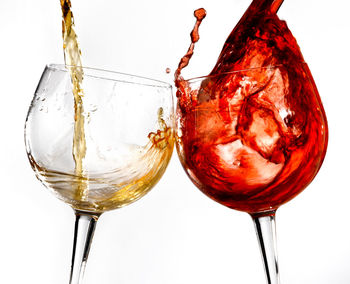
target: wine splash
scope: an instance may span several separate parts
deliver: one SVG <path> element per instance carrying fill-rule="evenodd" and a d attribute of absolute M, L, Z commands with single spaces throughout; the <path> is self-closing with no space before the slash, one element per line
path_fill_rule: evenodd
<path fill-rule="evenodd" d="M 68 67 L 70 72 L 72 84 L 72 89 L 74 97 L 74 107 L 75 111 L 74 118 L 73 154 L 73 158 L 75 163 L 75 175 L 78 181 L 76 185 L 75 198 L 79 200 L 84 200 L 87 196 L 88 187 L 84 180 L 79 178 L 85 176 L 83 162 L 86 154 L 85 121 L 83 99 L 84 93 L 82 87 L 84 74 L 83 73 L 81 57 L 81 52 L 75 31 L 74 20 L 73 14 L 71 10 L 71 4 L 70 0 L 60 0 L 62 12 L 62 31 L 64 55 L 65 63 Z"/>
<path fill-rule="evenodd" d="M 148 134 L 149 141 L 146 146 L 136 146 L 130 150 L 130 156 L 129 165 L 130 173 L 118 168 L 108 173 L 91 174 L 84 166 L 84 161 L 87 151 L 87 145 L 85 133 L 84 96 L 83 86 L 84 74 L 82 66 L 81 53 L 75 30 L 74 19 L 70 0 L 60 0 L 62 11 L 62 32 L 65 63 L 69 69 L 74 97 L 74 119 L 73 156 L 75 164 L 75 170 L 74 175 L 47 169 L 40 166 L 30 154 L 29 159 L 39 178 L 57 193 L 59 198 L 80 210 L 96 212 L 102 212 L 124 206 L 138 199 L 148 192 L 158 181 L 164 172 L 172 153 L 174 140 L 172 128 L 168 127 L 163 119 L 163 109 L 158 110 L 158 130 Z"/>
<path fill-rule="evenodd" d="M 89 173 L 86 177 L 82 176 L 77 177 L 74 175 L 60 171 L 50 169 L 44 166 L 39 162 L 35 160 L 31 153 L 28 153 L 29 160 L 38 177 L 48 188 L 52 189 L 58 198 L 71 205 L 76 209 L 84 211 L 100 213 L 122 207 L 131 203 L 137 200 L 146 194 L 159 180 L 165 171 L 172 154 L 174 142 L 174 138 L 173 129 L 167 126 L 163 118 L 163 110 L 161 107 L 158 112 L 158 130 L 147 135 L 149 139 L 147 144 L 143 146 L 133 145 L 123 145 L 128 148 L 126 158 L 122 161 L 115 164 L 112 170 Z M 88 185 L 89 191 L 84 200 L 78 198 L 75 191 L 83 183 Z"/>
<path fill-rule="evenodd" d="M 191 44 L 187 52 L 181 59 L 177 69 L 176 68 L 175 75 L 175 81 L 176 87 L 180 87 L 178 85 L 184 81 L 182 77 L 181 76 L 181 70 L 186 67 L 187 67 L 189 63 L 194 51 L 195 43 L 198 42 L 199 38 L 199 28 L 203 20 L 206 16 L 206 10 L 202 8 L 195 10 L 194 15 L 196 18 L 196 22 L 194 27 L 191 33 Z"/>
<path fill-rule="evenodd" d="M 188 81 L 184 80 L 181 75 L 181 70 L 186 67 L 193 53 L 194 43 L 199 40 L 198 29 L 202 19 L 203 9 L 197 10 L 195 14 L 197 21 L 191 34 L 192 42 L 187 54 L 182 58 L 175 73 L 175 83 L 177 87 L 178 108 L 177 113 L 179 118 L 177 122 L 178 134 L 178 150 L 181 162 L 192 180 L 205 194 L 228 207 L 252 213 L 263 212 L 274 210 L 297 195 L 313 180 L 322 163 L 326 152 L 328 137 L 327 121 L 317 89 L 297 43 L 285 21 L 281 21 L 276 14 L 283 0 L 254 0 L 227 39 L 216 64 L 209 76 Z"/>

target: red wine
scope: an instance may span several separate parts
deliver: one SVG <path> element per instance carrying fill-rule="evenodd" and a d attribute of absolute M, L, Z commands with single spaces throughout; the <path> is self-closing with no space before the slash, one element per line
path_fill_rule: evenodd
<path fill-rule="evenodd" d="M 228 38 L 216 64 L 210 75 L 202 79 L 187 81 L 181 77 L 181 69 L 185 67 L 193 53 L 193 45 L 199 39 L 198 28 L 201 20 L 196 14 L 197 22 L 194 30 L 197 35 L 192 37 L 192 44 L 189 51 L 181 61 L 175 75 L 178 101 L 177 144 L 180 160 L 187 173 L 196 186 L 207 195 L 218 202 L 231 208 L 251 213 L 271 212 L 300 193 L 313 179 L 319 170 L 325 156 L 328 139 L 328 131 L 325 113 L 312 76 L 305 62 L 295 39 L 284 21 L 280 20 L 276 13 L 282 1 L 262 0 L 254 0 Z"/>

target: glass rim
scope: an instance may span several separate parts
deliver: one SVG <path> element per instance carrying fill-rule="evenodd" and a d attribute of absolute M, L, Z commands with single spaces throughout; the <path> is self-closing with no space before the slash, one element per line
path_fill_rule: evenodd
<path fill-rule="evenodd" d="M 284 64 L 277 64 L 275 65 L 271 65 L 256 67 L 248 68 L 244 69 L 240 69 L 232 71 L 224 72 L 216 74 L 210 75 L 199 76 L 188 79 L 185 79 L 183 80 L 189 83 L 193 83 L 208 78 L 212 78 L 224 75 L 232 74 L 242 72 L 252 71 L 262 69 L 274 69 L 285 66 Z M 301 62 L 298 62 L 304 65 L 308 64 L 304 61 Z"/>
<path fill-rule="evenodd" d="M 52 70 L 56 70 L 64 72 L 69 72 L 67 67 L 71 67 L 82 68 L 83 70 L 87 70 L 106 73 L 111 75 L 109 76 L 104 76 L 89 74 L 84 73 L 84 77 L 85 76 L 98 79 L 107 80 L 126 83 L 143 85 L 148 86 L 160 87 L 165 88 L 172 88 L 171 84 L 163 81 L 142 76 L 125 73 L 98 68 L 81 66 L 78 66 L 62 64 L 50 63 L 51 64 L 46 64 L 46 68 Z M 146 81 L 144 82 L 140 81 L 130 80 L 130 78 L 140 79 Z M 114 75 L 125 77 L 124 79 L 120 78 L 113 78 L 113 74 Z"/>

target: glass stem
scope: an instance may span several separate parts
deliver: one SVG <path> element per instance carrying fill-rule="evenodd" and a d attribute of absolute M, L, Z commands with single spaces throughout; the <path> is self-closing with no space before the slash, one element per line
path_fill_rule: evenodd
<path fill-rule="evenodd" d="M 276 241 L 275 211 L 270 213 L 266 215 L 260 216 L 252 216 L 254 222 L 263 260 L 268 284 L 280 284 L 279 273 L 277 256 Z"/>
<path fill-rule="evenodd" d="M 100 215 L 101 214 L 91 214 L 75 210 L 76 219 L 75 222 L 75 228 L 73 246 L 72 260 L 71 269 L 70 280 L 69 284 L 81 284 L 83 277 L 86 264 L 88 256 L 96 225 L 96 223 Z"/>

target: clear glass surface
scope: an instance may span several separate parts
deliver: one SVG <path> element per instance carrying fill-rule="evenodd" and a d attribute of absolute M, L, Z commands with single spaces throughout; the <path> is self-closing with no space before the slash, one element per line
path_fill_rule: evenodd
<path fill-rule="evenodd" d="M 73 157 L 73 140 L 75 133 L 76 108 L 69 69 L 63 65 L 47 65 L 44 71 L 29 109 L 25 125 L 25 140 L 28 157 L 38 179 L 60 199 L 71 206 L 76 212 L 76 225 L 72 267 L 71 283 L 80 283 L 88 253 L 96 222 L 101 213 L 127 205 L 141 198 L 159 181 L 167 166 L 171 156 L 174 142 L 173 125 L 173 106 L 172 89 L 170 85 L 159 81 L 131 75 L 89 68 L 82 68 L 84 76 L 82 88 L 84 95 L 82 100 L 84 128 L 85 137 L 79 137 L 86 142 L 86 152 L 82 161 L 82 171 L 77 172 L 75 159 Z"/>

